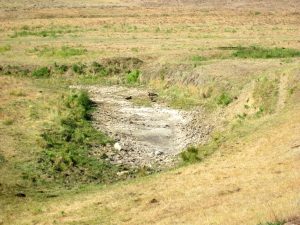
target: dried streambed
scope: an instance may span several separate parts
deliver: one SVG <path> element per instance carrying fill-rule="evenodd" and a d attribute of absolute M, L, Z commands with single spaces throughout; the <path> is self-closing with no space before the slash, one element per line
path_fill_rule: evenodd
<path fill-rule="evenodd" d="M 134 105 L 134 99 L 139 98 L 148 99 L 148 90 L 144 90 L 115 86 L 108 87 L 90 86 L 83 88 L 88 90 L 93 100 L 97 105 L 97 109 L 93 116 L 95 127 L 115 139 L 117 144 L 114 146 L 106 146 L 104 157 L 109 161 L 116 164 L 122 164 L 134 167 L 146 166 L 148 167 L 159 166 L 170 166 L 174 164 L 177 158 L 176 156 L 185 148 L 191 144 L 197 143 L 208 135 L 211 128 L 209 125 L 205 126 L 200 126 L 196 130 L 195 123 L 194 114 L 169 108 L 165 106 L 155 103 L 148 107 Z M 103 149 L 96 149 L 92 153 L 103 157 Z"/>

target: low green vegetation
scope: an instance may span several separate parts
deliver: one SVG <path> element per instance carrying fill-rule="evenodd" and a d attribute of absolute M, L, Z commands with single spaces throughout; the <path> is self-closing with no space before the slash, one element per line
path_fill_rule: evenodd
<path fill-rule="evenodd" d="M 39 68 L 33 71 L 32 73 L 32 77 L 39 78 L 45 78 L 50 77 L 51 74 L 51 70 L 47 67 L 42 67 L 40 68 Z"/>
<path fill-rule="evenodd" d="M 203 160 L 207 157 L 214 153 L 226 139 L 226 136 L 221 134 L 222 133 L 215 133 L 212 138 L 212 139 L 209 143 L 199 146 L 191 146 L 181 153 L 181 157 L 184 163 L 192 163 L 199 162 Z"/>
<path fill-rule="evenodd" d="M 222 106 L 226 106 L 230 104 L 233 100 L 233 99 L 227 92 L 223 92 L 220 96 L 218 96 L 216 100 L 217 100 L 217 104 Z"/>
<path fill-rule="evenodd" d="M 193 56 L 192 59 L 193 62 L 199 62 L 209 60 L 207 58 L 202 56 L 196 55 L 197 56 Z"/>
<path fill-rule="evenodd" d="M 26 37 L 31 36 L 44 37 L 48 37 L 55 38 L 63 35 L 72 33 L 80 31 L 78 27 L 63 26 L 59 27 L 48 27 L 50 28 L 34 27 L 24 26 L 19 30 L 15 31 L 12 35 L 10 35 L 11 38 Z"/>
<path fill-rule="evenodd" d="M 277 79 L 271 79 L 267 77 L 261 77 L 256 81 L 255 86 L 253 93 L 253 97 L 255 101 L 255 106 L 259 109 L 258 114 L 259 115 L 266 113 L 271 113 L 275 112 L 278 99 L 279 80 Z"/>
<path fill-rule="evenodd" d="M 242 58 L 261 58 L 265 59 L 274 58 L 285 58 L 296 57 L 300 57 L 300 50 L 285 48 L 268 48 L 256 46 L 244 47 L 238 46 L 240 47 L 233 47 L 234 51 L 232 54 L 233 57 Z"/>
<path fill-rule="evenodd" d="M 60 48 L 47 47 L 37 48 L 37 47 L 35 48 L 31 51 L 29 52 L 37 54 L 39 56 L 51 57 L 62 58 L 68 58 L 70 57 L 83 55 L 87 53 L 87 50 L 84 48 L 78 47 L 76 48 L 67 46 L 63 46 Z"/>
<path fill-rule="evenodd" d="M 134 70 L 130 72 L 126 75 L 126 80 L 127 84 L 136 84 L 139 80 L 140 75 L 140 71 L 138 70 Z"/>
<path fill-rule="evenodd" d="M 4 46 L 0 46 L 0 53 L 3 53 L 11 50 L 11 45 L 2 45 Z"/>
<path fill-rule="evenodd" d="M 118 170 L 117 166 L 112 165 L 104 160 L 89 156 L 90 151 L 93 147 L 105 145 L 112 142 L 107 136 L 94 129 L 89 119 L 93 104 L 85 91 L 73 91 L 70 95 L 62 97 L 62 103 L 60 107 L 59 117 L 55 120 L 57 121 L 46 128 L 42 135 L 43 142 L 42 145 L 44 150 L 42 151 L 41 156 L 38 161 L 40 170 L 47 174 L 47 180 L 59 181 L 68 184 L 74 184 L 74 182 L 84 183 L 91 182 L 103 183 L 111 182 L 118 177 L 116 174 Z"/>
<path fill-rule="evenodd" d="M 283 225 L 287 222 L 283 221 L 274 221 L 276 222 L 270 222 L 260 223 L 257 225 Z"/>

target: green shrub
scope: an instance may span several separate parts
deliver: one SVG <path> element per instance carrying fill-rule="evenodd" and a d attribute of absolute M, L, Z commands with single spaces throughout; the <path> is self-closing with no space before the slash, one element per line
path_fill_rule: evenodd
<path fill-rule="evenodd" d="M 226 92 L 222 93 L 218 98 L 217 96 L 217 104 L 219 105 L 226 106 L 230 104 L 233 100 L 233 98 L 227 93 Z"/>
<path fill-rule="evenodd" d="M 232 53 L 232 56 L 240 58 L 262 58 L 266 59 L 271 58 L 283 58 L 296 57 L 300 57 L 300 51 L 295 49 L 283 48 L 265 48 L 256 46 L 244 47 L 240 47 L 242 46 L 234 48 L 237 50 Z"/>
<path fill-rule="evenodd" d="M 51 73 L 50 69 L 47 67 L 42 67 L 40 68 L 39 68 L 35 70 L 32 72 L 32 76 L 36 78 L 45 78 L 50 77 Z"/>
<path fill-rule="evenodd" d="M 133 70 L 133 71 L 127 74 L 126 77 L 126 82 L 129 84 L 133 84 L 137 83 L 140 76 L 140 71 L 138 70 Z"/>
<path fill-rule="evenodd" d="M 76 63 L 78 64 L 73 64 L 72 67 L 72 71 L 77 74 L 81 74 L 79 75 L 85 74 L 85 68 L 87 67 L 86 65 L 81 63 Z"/>

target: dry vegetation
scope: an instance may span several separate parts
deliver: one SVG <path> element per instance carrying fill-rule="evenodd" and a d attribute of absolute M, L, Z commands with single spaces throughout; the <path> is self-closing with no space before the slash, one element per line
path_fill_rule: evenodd
<path fill-rule="evenodd" d="M 85 1 L 58 0 L 50 1 L 28 0 L 0 1 L 0 220 L 0 224 L 212 224 L 244 224 L 255 225 L 269 221 L 282 221 L 300 215 L 299 208 L 300 175 L 299 171 L 300 121 L 299 113 L 300 87 L 300 6 L 298 0 L 274 1 L 269 0 L 259 1 L 240 0 L 232 2 L 220 0 L 208 1 L 159 1 L 93 0 Z M 109 185 L 88 184 L 79 179 L 78 184 L 67 185 L 53 182 L 52 178 L 44 169 L 42 173 L 36 163 L 45 149 L 41 135 L 50 124 L 57 124 L 65 109 L 59 101 L 70 93 L 68 86 L 74 84 L 96 84 L 105 85 L 115 84 L 150 88 L 159 93 L 158 102 L 174 107 L 188 110 L 200 107 L 219 130 L 211 134 L 211 141 L 186 152 L 187 165 L 162 173 Z M 141 98 L 134 103 L 138 105 L 150 104 Z M 72 169 L 63 174 L 72 178 Z M 204 159 L 202 163 L 194 164 L 188 163 Z M 26 191 L 25 199 L 19 196 Z"/>

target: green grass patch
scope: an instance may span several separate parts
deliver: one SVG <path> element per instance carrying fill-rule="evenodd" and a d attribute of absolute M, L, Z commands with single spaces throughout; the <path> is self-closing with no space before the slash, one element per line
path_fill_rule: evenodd
<path fill-rule="evenodd" d="M 11 45 L 2 45 L 4 46 L 0 46 L 0 53 L 3 53 L 11 50 L 12 49 Z"/>
<path fill-rule="evenodd" d="M 253 93 L 253 97 L 255 101 L 255 106 L 259 109 L 257 113 L 260 115 L 267 113 L 271 113 L 275 112 L 277 104 L 278 99 L 279 85 L 279 80 L 277 79 L 272 79 L 265 77 L 261 77 L 256 81 L 255 86 Z"/>
<path fill-rule="evenodd" d="M 46 47 L 40 48 L 35 48 L 31 51 L 29 52 L 37 54 L 38 56 L 51 57 L 68 58 L 70 57 L 83 55 L 87 53 L 87 50 L 84 48 L 79 47 L 77 48 L 67 46 L 63 46 L 60 48 L 50 48 Z"/>
<path fill-rule="evenodd" d="M 233 57 L 242 58 L 261 58 L 265 59 L 274 58 L 285 58 L 296 57 L 300 57 L 300 51 L 295 49 L 283 48 L 268 48 L 256 46 L 244 47 L 238 46 L 240 47 L 233 47 L 235 50 L 232 54 Z"/>
<path fill-rule="evenodd" d="M 40 68 L 39 68 L 33 71 L 32 73 L 32 77 L 37 78 L 46 78 L 50 77 L 51 73 L 51 70 L 47 67 L 42 67 Z"/>
<path fill-rule="evenodd" d="M 78 27 L 63 26 L 59 27 L 50 27 L 46 29 L 46 28 L 39 27 L 35 27 L 23 26 L 20 30 L 16 31 L 10 36 L 11 38 L 26 37 L 31 36 L 44 37 L 48 37 L 55 38 L 63 35 L 72 33 L 80 31 Z"/>
<path fill-rule="evenodd" d="M 233 100 L 233 99 L 227 92 L 223 92 L 221 95 L 216 98 L 217 104 L 222 106 L 226 106 L 230 104 Z"/>
<path fill-rule="evenodd" d="M 192 61 L 195 62 L 207 61 L 208 59 L 206 57 L 195 55 L 197 56 L 193 56 L 192 59 Z"/>
<path fill-rule="evenodd" d="M 117 178 L 118 167 L 106 162 L 105 160 L 97 159 L 89 155 L 89 153 L 93 146 L 101 146 L 112 142 L 108 137 L 94 128 L 91 123 L 90 119 L 90 115 L 93 105 L 86 92 L 82 91 L 74 91 L 69 95 L 62 98 L 61 110 L 57 119 L 57 122 L 48 127 L 42 134 L 43 142 L 43 150 L 39 162 L 39 168 L 45 173 L 55 181 L 59 181 L 68 184 L 74 184 L 77 182 L 83 183 L 90 182 L 104 183 L 111 182 Z"/>
<path fill-rule="evenodd" d="M 126 83 L 129 84 L 134 84 L 138 83 L 140 75 L 141 74 L 139 70 L 134 70 L 130 72 L 126 75 Z"/>

